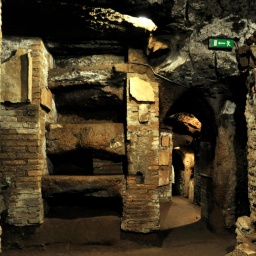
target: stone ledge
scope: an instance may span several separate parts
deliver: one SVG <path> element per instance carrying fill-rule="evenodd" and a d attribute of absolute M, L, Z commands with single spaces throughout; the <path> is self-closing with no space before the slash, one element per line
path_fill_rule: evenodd
<path fill-rule="evenodd" d="M 102 123 L 98 124 L 49 124 L 47 128 L 48 132 L 46 133 L 47 147 L 47 154 L 57 154 L 77 149 L 78 148 L 86 148 L 98 150 L 102 150 L 114 154 L 121 155 L 125 155 L 124 129 L 124 125 L 121 123 Z"/>
<path fill-rule="evenodd" d="M 46 176 L 42 177 L 42 190 L 44 196 L 49 196 L 55 194 L 69 192 L 80 192 L 87 193 L 94 196 L 102 196 L 100 197 L 109 196 L 119 196 L 121 193 L 125 179 L 124 175 L 111 175 L 105 176 L 107 175 L 95 176 L 73 176 L 55 175 Z"/>

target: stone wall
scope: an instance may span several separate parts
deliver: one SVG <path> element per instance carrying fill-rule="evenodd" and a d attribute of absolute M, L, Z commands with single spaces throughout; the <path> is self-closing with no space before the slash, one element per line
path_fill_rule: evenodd
<path fill-rule="evenodd" d="M 248 190 L 250 204 L 251 216 L 255 221 L 256 217 L 256 209 L 255 205 L 256 195 L 255 193 L 256 189 L 256 167 L 255 158 L 256 160 L 255 153 L 255 138 L 256 134 L 255 129 L 256 122 L 255 117 L 255 106 L 250 104 L 247 104 L 246 111 L 246 116 L 248 128 L 248 186 L 249 192 Z"/>
<path fill-rule="evenodd" d="M 256 220 L 256 152 L 255 143 L 256 134 L 255 125 L 256 127 L 255 103 L 256 73 L 255 64 L 254 60 L 256 59 L 256 47 L 253 45 L 254 39 L 252 35 L 249 39 L 253 39 L 248 45 L 248 39 L 246 44 L 240 47 L 237 51 L 237 57 L 242 77 L 245 84 L 241 84 L 247 87 L 246 103 L 245 110 L 245 116 L 247 128 L 247 153 L 248 175 L 248 197 L 249 201 L 250 213 L 246 216 L 242 216 L 237 219 L 236 224 L 237 245 L 234 251 L 227 255 L 255 255 L 256 249 L 255 242 L 256 232 L 256 228 L 255 224 Z M 242 182 L 239 179 L 238 182 Z"/>
<path fill-rule="evenodd" d="M 13 225 L 20 226 L 38 224 L 43 222 L 43 205 L 41 191 L 41 177 L 46 168 L 44 132 L 45 126 L 44 119 L 45 113 L 40 106 L 41 100 L 41 90 L 47 87 L 47 73 L 49 66 L 53 65 L 50 57 L 40 39 L 3 38 L 3 49 L 2 60 L 5 65 L 4 73 L 1 80 L 10 81 L 1 85 L 1 91 L 8 91 L 0 106 L 0 159 L 1 157 L 0 165 L 2 178 L 6 185 L 4 195 L 4 201 L 6 202 L 7 216 L 6 222 Z M 13 90 L 17 90 L 17 85 L 21 85 L 23 92 L 29 97 L 14 97 Z M 16 63 L 20 69 L 20 74 L 8 67 L 10 61 L 11 64 Z M 25 55 L 27 62 L 22 61 Z"/>
<path fill-rule="evenodd" d="M 234 251 L 229 254 L 229 256 L 242 255 L 255 255 L 256 249 L 255 242 L 256 232 L 256 228 L 255 224 L 256 220 L 256 206 L 255 202 L 256 194 L 256 167 L 255 169 L 256 164 L 255 159 L 256 159 L 255 150 L 255 138 L 256 134 L 255 129 L 256 122 L 255 115 L 255 106 L 254 101 L 255 99 L 254 88 L 252 92 L 250 87 L 247 95 L 245 115 L 247 123 L 247 130 L 248 140 L 247 144 L 248 174 L 248 195 L 250 206 L 250 216 L 242 216 L 237 219 L 236 224 L 237 245 Z M 254 77 L 255 70 L 253 70 L 252 75 L 249 76 L 247 80 L 253 78 L 254 82 L 255 76 Z M 255 82 L 253 86 L 255 86 Z"/>
<path fill-rule="evenodd" d="M 220 114 L 220 124 L 218 128 L 218 135 L 217 142 L 215 150 L 214 169 L 213 176 L 213 185 L 214 189 L 213 198 L 214 200 L 213 209 L 211 213 L 209 223 L 212 228 L 216 231 L 222 232 L 223 227 L 230 228 L 235 225 L 235 192 L 237 184 L 236 171 L 236 160 L 234 140 L 235 134 L 235 124 L 234 115 L 236 107 L 235 103 L 230 101 L 226 101 Z"/>
<path fill-rule="evenodd" d="M 247 147 L 248 171 L 248 188 L 249 200 L 250 204 L 251 218 L 256 221 L 256 164 L 255 143 L 256 133 L 255 128 L 256 124 L 255 107 L 255 99 L 256 77 L 256 68 L 252 69 L 251 74 L 247 79 L 247 83 L 248 91 L 246 105 L 245 115 L 247 124 L 247 134 L 248 138 Z M 256 47 L 254 46 L 253 48 L 255 53 L 253 57 L 256 57 Z"/>

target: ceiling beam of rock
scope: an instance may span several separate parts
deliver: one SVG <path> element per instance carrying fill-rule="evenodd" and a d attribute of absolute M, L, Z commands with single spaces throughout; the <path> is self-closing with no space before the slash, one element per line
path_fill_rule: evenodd
<path fill-rule="evenodd" d="M 93 40 L 85 41 L 84 39 L 82 40 L 76 39 L 78 40 L 70 40 L 70 39 L 63 41 L 64 40 L 57 41 L 53 41 L 49 39 L 45 39 L 44 42 L 46 47 L 49 51 L 54 57 L 59 58 L 63 56 L 76 56 L 96 54 L 108 54 L 125 55 L 127 50 L 125 45 L 124 45 L 118 41 L 114 40 Z"/>
<path fill-rule="evenodd" d="M 124 64 L 125 60 L 124 61 L 124 56 L 120 56 L 112 54 L 106 54 L 94 55 L 90 53 L 90 55 L 86 56 L 82 54 L 79 56 L 75 56 L 73 57 L 69 56 L 68 59 L 65 55 L 61 57 L 56 58 L 55 61 L 55 66 L 58 68 L 82 67 L 96 67 L 100 65 L 104 65 L 105 66 L 119 64 Z M 119 66 L 121 65 L 116 65 Z"/>
<path fill-rule="evenodd" d="M 73 56 L 90 55 L 95 54 L 99 55 L 102 54 L 106 54 L 125 55 L 127 51 L 127 46 L 122 43 L 118 41 L 112 40 L 91 40 L 87 41 L 76 39 L 78 40 L 72 40 L 66 39 L 68 40 L 53 41 L 45 38 L 44 42 L 46 47 L 51 54 L 57 59 L 63 56 Z"/>
<path fill-rule="evenodd" d="M 116 64 L 112 65 L 103 65 L 95 67 L 82 67 L 56 68 L 49 71 L 48 87 L 55 93 L 55 100 L 57 109 L 70 108 L 76 109 L 95 108 L 113 109 L 122 106 L 123 100 L 125 81 L 128 68 L 127 64 Z"/>
<path fill-rule="evenodd" d="M 64 68 L 58 68 L 50 70 L 48 74 L 49 74 L 48 85 L 50 89 L 55 89 L 59 87 L 68 87 L 78 85 L 85 85 L 83 84 L 91 85 L 95 85 L 103 87 L 108 85 L 119 86 L 124 86 L 123 82 L 125 81 L 125 74 L 127 71 L 127 65 L 123 64 L 119 65 L 112 65 L 96 67 L 90 68 L 92 67 L 84 68 L 80 67 Z"/>

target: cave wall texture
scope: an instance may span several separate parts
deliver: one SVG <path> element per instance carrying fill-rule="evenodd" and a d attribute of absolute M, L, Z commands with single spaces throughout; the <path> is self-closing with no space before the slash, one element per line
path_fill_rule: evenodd
<path fill-rule="evenodd" d="M 256 31 L 256 2 L 252 0 L 179 0 L 175 1 L 157 0 L 115 1 L 99 1 L 95 0 L 84 2 L 80 0 L 26 0 L 22 1 L 4 0 L 2 8 L 2 31 L 3 35 L 2 50 L 0 124 L 0 158 L 1 180 L 0 209 L 3 223 L 16 226 L 29 226 L 43 223 L 44 217 L 41 182 L 43 177 L 53 173 L 57 154 L 79 148 L 84 150 L 93 149 L 94 155 L 89 159 L 91 167 L 89 174 L 99 159 L 119 163 L 118 172 L 124 171 L 126 179 L 114 192 L 123 198 L 123 215 L 121 229 L 145 233 L 159 230 L 159 199 L 170 199 L 170 166 L 173 147 L 180 146 L 171 142 L 174 133 L 182 133 L 171 129 L 165 117 L 184 112 L 194 115 L 202 124 L 201 135 L 196 137 L 201 143 L 195 157 L 195 174 L 201 182 L 197 189 L 197 199 L 202 209 L 202 217 L 207 220 L 211 229 L 219 233 L 234 227 L 238 217 L 247 215 L 251 227 L 255 221 L 255 156 L 254 133 L 255 119 L 253 94 L 246 89 L 246 80 L 254 69 L 254 61 L 248 62 L 248 53 L 254 49 L 246 40 Z M 230 38 L 237 40 L 232 50 L 209 49 L 209 37 Z M 135 25 L 133 17 L 145 16 L 153 21 L 156 27 L 151 30 Z M 135 91 L 138 82 L 145 87 L 143 92 Z M 247 44 L 249 48 L 243 53 L 240 48 Z M 97 141 L 97 131 L 105 135 Z M 92 135 L 83 136 L 89 129 Z M 190 137 L 195 138 L 193 134 L 187 133 Z M 121 168 L 126 163 L 126 170 Z M 78 125 L 73 129 L 70 125 Z M 106 162 L 99 163 L 106 166 Z"/>

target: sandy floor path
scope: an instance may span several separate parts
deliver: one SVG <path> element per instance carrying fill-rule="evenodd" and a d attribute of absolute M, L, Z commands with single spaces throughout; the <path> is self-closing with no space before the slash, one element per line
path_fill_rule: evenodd
<path fill-rule="evenodd" d="M 141 244 L 137 242 L 126 240 L 121 240 L 115 244 L 110 246 L 94 245 L 80 245 L 62 244 L 47 246 L 43 248 L 29 248 L 3 251 L 3 256 L 122 256 L 205 256 L 223 256 L 232 251 L 236 243 L 235 234 L 215 234 L 208 230 L 206 224 L 201 220 L 199 207 L 188 202 L 189 201 L 181 197 L 174 197 L 172 204 L 168 203 L 161 203 L 161 230 L 159 235 L 161 242 L 159 246 L 149 246 Z"/>

